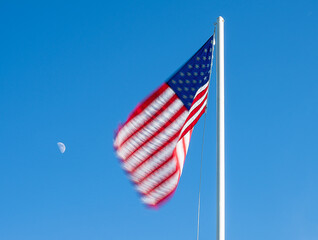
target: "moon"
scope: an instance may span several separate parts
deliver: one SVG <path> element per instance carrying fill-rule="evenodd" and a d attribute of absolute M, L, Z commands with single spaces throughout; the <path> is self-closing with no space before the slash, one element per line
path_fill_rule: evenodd
<path fill-rule="evenodd" d="M 62 154 L 65 152 L 66 148 L 64 144 L 65 143 L 59 142 L 57 144 L 59 149 Z"/>

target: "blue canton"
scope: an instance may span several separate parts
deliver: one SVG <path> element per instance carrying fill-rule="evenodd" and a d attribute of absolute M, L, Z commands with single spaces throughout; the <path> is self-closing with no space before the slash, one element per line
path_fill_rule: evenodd
<path fill-rule="evenodd" d="M 192 104 L 195 95 L 198 89 L 208 82 L 210 78 L 210 74 L 212 65 L 213 41 L 213 35 L 197 52 L 188 62 L 181 67 L 178 72 L 167 81 L 167 84 L 171 87 L 188 110 L 189 110 Z"/>

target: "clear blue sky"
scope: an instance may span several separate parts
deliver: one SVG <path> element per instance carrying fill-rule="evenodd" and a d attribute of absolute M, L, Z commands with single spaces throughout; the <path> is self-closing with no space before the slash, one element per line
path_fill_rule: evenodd
<path fill-rule="evenodd" d="M 163 82 L 200 47 L 213 32 L 213 24 L 219 15 L 225 17 L 226 111 L 226 235 L 228 240 L 266 240 L 271 239 L 316 240 L 318 235 L 318 79 L 317 70 L 318 46 L 318 4 L 317 0 L 305 1 L 281 0 L 253 1 L 247 0 L 201 1 L 123 1 L 0 1 L 0 223 L 0 240 L 62 240 L 66 239 L 121 240 L 132 239 L 143 240 L 176 239 L 191 240 L 196 238 L 196 225 L 200 159 L 203 125 L 202 118 L 195 129 L 179 186 L 173 198 L 157 211 L 145 208 L 118 163 L 112 145 L 114 131 L 119 123 L 124 121 L 134 106 Z M 215 239 L 215 194 L 216 190 L 215 159 L 215 74 L 210 91 L 204 152 L 201 215 L 201 239 Z M 55 144 L 59 141 L 66 143 L 66 152 L 62 155 Z"/>

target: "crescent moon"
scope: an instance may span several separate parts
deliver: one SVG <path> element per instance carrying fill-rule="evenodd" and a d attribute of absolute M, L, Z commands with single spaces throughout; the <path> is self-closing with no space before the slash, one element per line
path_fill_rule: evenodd
<path fill-rule="evenodd" d="M 59 149 L 62 154 L 65 152 L 66 148 L 64 144 L 65 143 L 59 142 L 57 144 Z"/>

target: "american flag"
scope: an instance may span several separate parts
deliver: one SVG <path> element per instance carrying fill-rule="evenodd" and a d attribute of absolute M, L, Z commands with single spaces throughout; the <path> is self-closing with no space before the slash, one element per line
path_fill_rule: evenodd
<path fill-rule="evenodd" d="M 120 126 L 116 133 L 114 145 L 117 154 L 121 161 L 122 166 L 135 186 L 137 191 L 141 194 L 141 200 L 148 206 L 156 207 L 162 203 L 174 193 L 179 181 L 188 149 L 193 128 L 206 109 L 210 76 L 212 64 L 214 41 L 214 34 L 208 40 L 172 77 L 135 108 L 124 124 Z"/>

